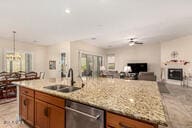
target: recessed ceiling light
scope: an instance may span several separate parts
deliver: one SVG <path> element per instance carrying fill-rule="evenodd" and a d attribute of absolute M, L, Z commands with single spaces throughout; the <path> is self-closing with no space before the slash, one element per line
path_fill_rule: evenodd
<path fill-rule="evenodd" d="M 96 40 L 96 38 L 94 37 L 92 37 L 91 40 Z"/>
<path fill-rule="evenodd" d="M 33 40 L 34 43 L 40 42 L 37 40 Z"/>
<path fill-rule="evenodd" d="M 65 9 L 65 13 L 70 14 L 71 13 L 70 9 Z"/>

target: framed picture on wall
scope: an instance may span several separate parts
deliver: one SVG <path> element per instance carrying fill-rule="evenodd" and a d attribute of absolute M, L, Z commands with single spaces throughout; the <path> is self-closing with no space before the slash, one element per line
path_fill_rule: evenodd
<path fill-rule="evenodd" d="M 56 70 L 56 61 L 51 60 L 50 62 L 49 60 L 49 69 L 52 70 Z"/>

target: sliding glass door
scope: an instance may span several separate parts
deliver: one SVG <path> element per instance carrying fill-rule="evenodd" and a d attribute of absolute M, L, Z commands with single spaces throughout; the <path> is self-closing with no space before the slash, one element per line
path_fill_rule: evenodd
<path fill-rule="evenodd" d="M 80 57 L 80 75 L 83 76 L 91 76 L 95 77 L 99 76 L 99 71 L 100 73 L 99 69 L 100 71 L 100 67 L 102 64 L 102 56 L 90 55 L 92 54 L 79 53 L 81 54 Z"/>

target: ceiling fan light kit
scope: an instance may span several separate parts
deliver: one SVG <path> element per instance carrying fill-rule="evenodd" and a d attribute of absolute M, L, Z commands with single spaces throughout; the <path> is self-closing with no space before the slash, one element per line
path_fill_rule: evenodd
<path fill-rule="evenodd" d="M 136 38 L 130 38 L 129 41 L 129 46 L 139 45 L 143 45 L 144 43 L 143 42 L 139 42 L 134 39 L 138 39 Z"/>

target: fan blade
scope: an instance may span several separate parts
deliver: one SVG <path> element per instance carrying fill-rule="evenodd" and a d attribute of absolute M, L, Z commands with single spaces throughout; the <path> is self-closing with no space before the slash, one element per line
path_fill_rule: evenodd
<path fill-rule="evenodd" d="M 137 42 L 136 40 L 135 44 L 145 44 L 142 42 Z"/>

